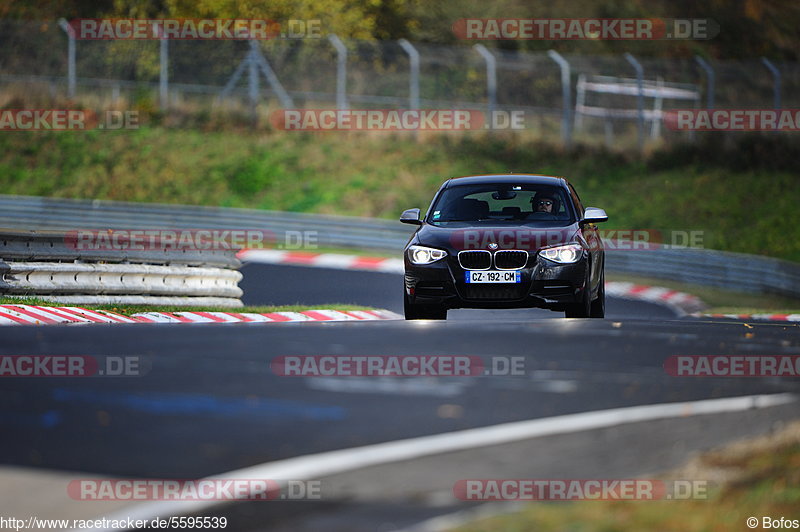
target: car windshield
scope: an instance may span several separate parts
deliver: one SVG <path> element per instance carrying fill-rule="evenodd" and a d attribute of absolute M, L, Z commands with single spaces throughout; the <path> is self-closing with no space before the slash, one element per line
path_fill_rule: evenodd
<path fill-rule="evenodd" d="M 434 225 L 464 222 L 489 224 L 562 225 L 574 222 L 574 214 L 568 196 L 563 188 L 556 186 L 537 184 L 492 183 L 451 186 L 444 190 L 430 210 L 427 221 Z"/>

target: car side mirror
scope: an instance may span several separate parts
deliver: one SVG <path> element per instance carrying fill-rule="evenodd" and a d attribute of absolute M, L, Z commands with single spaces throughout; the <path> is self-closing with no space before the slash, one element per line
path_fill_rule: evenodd
<path fill-rule="evenodd" d="M 591 207 L 587 207 L 583 217 L 580 223 L 597 223 L 604 222 L 608 221 L 608 216 L 603 209 Z"/>
<path fill-rule="evenodd" d="M 404 211 L 401 215 L 400 222 L 415 225 L 422 225 L 423 222 L 419 219 L 420 213 L 420 208 L 413 208 Z"/>

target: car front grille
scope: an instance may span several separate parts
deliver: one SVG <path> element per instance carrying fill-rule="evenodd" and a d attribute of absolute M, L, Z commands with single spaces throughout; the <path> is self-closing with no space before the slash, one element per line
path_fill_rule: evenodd
<path fill-rule="evenodd" d="M 483 270 L 490 269 L 494 259 L 494 265 L 497 269 L 506 270 L 515 270 L 524 268 L 528 261 L 528 252 L 521 250 L 501 250 L 494 252 L 483 250 L 460 251 L 458 255 L 458 260 L 461 267 L 466 270 Z"/>
<path fill-rule="evenodd" d="M 494 258 L 495 265 L 498 269 L 505 270 L 515 270 L 524 268 L 528 260 L 528 252 L 520 250 L 502 250 L 495 252 Z"/>
<path fill-rule="evenodd" d="M 481 250 L 477 250 L 473 251 L 460 251 L 458 254 L 459 265 L 466 270 L 482 270 L 489 269 L 491 265 L 491 254 L 489 251 Z"/>

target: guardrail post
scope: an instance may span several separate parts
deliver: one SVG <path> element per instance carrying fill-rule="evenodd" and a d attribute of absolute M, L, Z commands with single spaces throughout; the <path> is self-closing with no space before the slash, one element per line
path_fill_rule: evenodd
<path fill-rule="evenodd" d="M 494 119 L 494 114 L 496 106 L 496 89 L 497 85 L 496 72 L 496 59 L 492 53 L 482 44 L 475 44 L 474 48 L 483 58 L 486 64 L 488 111 L 487 123 L 492 124 Z"/>
<path fill-rule="evenodd" d="M 643 151 L 644 139 L 644 103 L 643 80 L 643 68 L 636 58 L 631 54 L 627 52 L 624 55 L 625 59 L 633 66 L 636 72 L 637 80 L 637 117 L 638 139 L 638 148 L 641 153 Z"/>
<path fill-rule="evenodd" d="M 572 125 L 571 110 L 572 112 L 571 99 L 571 75 L 570 64 L 556 50 L 548 50 L 548 56 L 559 65 L 561 73 L 562 95 L 562 141 L 567 148 L 571 147 L 572 137 L 572 133 L 571 129 Z"/>
<path fill-rule="evenodd" d="M 414 46 L 407 39 L 401 39 L 397 42 L 409 56 L 409 104 L 411 109 L 420 109 L 420 94 L 419 90 L 420 72 L 420 55 Z"/>
<path fill-rule="evenodd" d="M 328 36 L 329 40 L 336 50 L 337 54 L 337 87 L 336 92 L 337 108 L 341 110 L 347 109 L 348 105 L 346 95 L 347 59 L 347 49 L 339 37 L 333 33 Z"/>
<path fill-rule="evenodd" d="M 715 104 L 714 100 L 715 90 L 715 73 L 710 64 L 697 54 L 694 59 L 698 64 L 706 73 L 707 85 L 707 109 L 713 109 Z"/>
<path fill-rule="evenodd" d="M 781 109 L 781 89 L 782 77 L 778 68 L 769 60 L 765 57 L 761 57 L 761 62 L 769 69 L 773 77 L 773 91 L 774 109 Z"/>
<path fill-rule="evenodd" d="M 64 18 L 60 18 L 58 23 L 62 30 L 67 34 L 68 40 L 68 98 L 75 98 L 76 88 L 76 56 L 75 35 L 75 31 Z"/>
<path fill-rule="evenodd" d="M 613 120 L 609 117 L 607 115 L 604 119 L 604 137 L 605 145 L 608 149 L 612 149 L 614 144 L 614 127 Z"/>
<path fill-rule="evenodd" d="M 664 82 L 662 77 L 658 75 L 656 85 L 656 96 L 654 100 L 653 111 L 653 119 L 651 123 L 650 139 L 655 139 L 661 137 L 661 112 L 663 108 L 663 99 L 661 95 L 661 88 L 663 90 Z"/>

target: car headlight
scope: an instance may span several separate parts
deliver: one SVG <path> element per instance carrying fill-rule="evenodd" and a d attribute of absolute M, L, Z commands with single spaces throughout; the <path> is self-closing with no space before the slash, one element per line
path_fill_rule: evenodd
<path fill-rule="evenodd" d="M 572 263 L 577 262 L 581 256 L 583 249 L 579 244 L 569 244 L 565 245 L 544 249 L 539 252 L 541 256 L 549 260 L 560 263 Z"/>
<path fill-rule="evenodd" d="M 408 248 L 408 254 L 410 261 L 414 264 L 429 264 L 439 260 L 447 256 L 447 252 L 442 250 L 417 245 L 413 245 Z"/>

